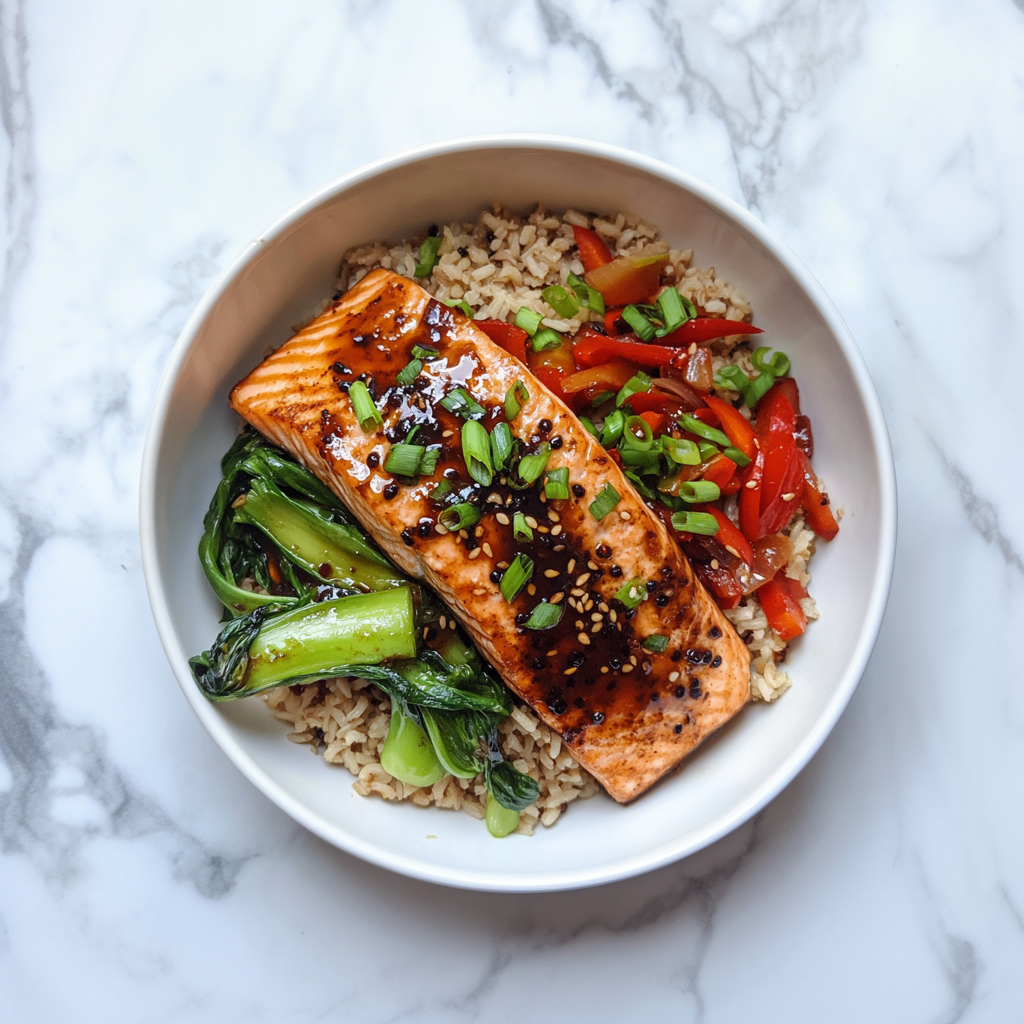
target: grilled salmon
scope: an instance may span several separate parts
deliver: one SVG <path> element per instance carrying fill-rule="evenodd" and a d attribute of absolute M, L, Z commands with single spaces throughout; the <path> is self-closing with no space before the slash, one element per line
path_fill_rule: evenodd
<path fill-rule="evenodd" d="M 559 399 L 460 312 L 441 304 L 411 280 L 376 269 L 269 357 L 232 390 L 231 405 L 258 431 L 293 454 L 337 494 L 396 565 L 436 590 L 509 687 L 553 728 L 614 799 L 624 803 L 637 798 L 743 707 L 749 697 L 749 653 L 698 579 L 662 521 L 644 504 L 616 463 Z M 458 387 L 480 405 L 473 414 L 488 431 L 506 420 L 505 397 L 519 380 L 530 395 L 508 424 L 527 452 L 550 451 L 547 471 L 568 468 L 569 498 L 547 501 L 540 486 L 517 488 L 500 473 L 485 487 L 468 473 L 461 448 L 463 418 L 440 403 Z M 431 474 L 399 478 L 386 470 L 388 453 L 415 428 L 415 442 L 440 453 Z M 509 603 L 498 585 L 518 553 L 535 565 L 528 585 Z M 348 390 L 359 379 L 368 387 L 384 422 L 360 427 Z M 450 533 L 438 520 L 446 505 L 475 503 L 483 517 L 470 528 Z M 561 619 L 548 629 L 527 628 L 528 617 L 541 602 L 562 608 Z M 620 498 L 600 520 L 590 505 L 610 485 Z M 413 359 L 416 345 L 423 366 L 410 385 L 395 378 Z M 532 533 L 532 541 L 512 534 L 517 511 Z"/>

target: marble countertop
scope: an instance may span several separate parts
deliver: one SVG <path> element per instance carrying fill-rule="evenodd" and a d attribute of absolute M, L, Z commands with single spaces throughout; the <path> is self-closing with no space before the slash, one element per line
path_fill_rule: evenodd
<path fill-rule="evenodd" d="M 1022 401 L 1016 358 L 1024 346 L 1024 73 L 1024 0 L 685 0 L 431 2 L 64 4 L 11 2 L 0 7 L 0 241 L 0 429 L 8 440 L 0 464 L 0 1010 L 3 1022 L 525 1021 L 553 1014 L 561 1021 L 1002 1022 L 1024 1018 L 1024 699 L 1007 636 L 1024 608 L 1022 485 L 1007 465 Z M 632 881 L 571 893 L 514 897 L 453 891 L 390 875 L 324 845 L 267 802 L 222 756 L 182 699 L 155 634 L 143 586 L 137 530 L 137 478 L 149 408 L 167 353 L 203 290 L 247 241 L 305 195 L 371 159 L 441 137 L 496 131 L 569 133 L 630 147 L 693 173 L 750 208 L 797 252 L 830 293 L 860 343 L 885 407 L 897 460 L 901 526 L 893 589 L 881 637 L 859 690 L 828 742 L 795 782 L 751 823 L 695 857 Z"/>

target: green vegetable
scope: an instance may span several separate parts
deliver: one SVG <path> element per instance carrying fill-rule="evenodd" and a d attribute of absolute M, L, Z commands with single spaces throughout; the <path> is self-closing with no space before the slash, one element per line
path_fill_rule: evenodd
<path fill-rule="evenodd" d="M 467 420 L 474 420 L 482 418 L 486 414 L 486 410 L 462 388 L 455 388 L 441 400 L 440 405 L 447 410 Z"/>
<path fill-rule="evenodd" d="M 578 418 L 586 430 L 594 437 L 598 439 L 600 438 L 600 433 L 592 421 L 586 415 L 579 415 Z"/>
<path fill-rule="evenodd" d="M 409 707 L 397 700 L 392 702 L 388 734 L 380 758 L 381 766 L 392 776 L 409 785 L 420 787 L 430 786 L 445 776 L 445 770 L 437 757 L 433 745 L 423 730 L 411 715 Z"/>
<path fill-rule="evenodd" d="M 770 360 L 765 358 L 766 354 L 771 351 L 770 347 L 759 347 L 752 352 L 751 359 L 752 366 L 758 371 L 771 373 L 775 378 L 784 377 L 790 372 L 791 362 L 787 354 L 781 351 L 775 351 Z"/>
<path fill-rule="evenodd" d="M 425 446 L 400 442 L 392 445 L 385 462 L 384 470 L 397 476 L 414 477 L 418 474 L 421 461 L 426 451 Z"/>
<path fill-rule="evenodd" d="M 557 625 L 561 620 L 563 612 L 563 607 L 560 603 L 556 605 L 543 601 L 534 607 L 524 624 L 525 628 L 538 631 L 549 629 Z"/>
<path fill-rule="evenodd" d="M 512 603 L 529 581 L 534 571 L 534 561 L 527 556 L 518 552 L 509 567 L 504 573 L 499 586 L 502 594 L 508 603 Z"/>
<path fill-rule="evenodd" d="M 731 443 L 726 434 L 720 430 L 704 423 L 691 415 L 684 413 L 680 419 L 680 424 L 690 432 L 723 447 L 728 447 Z"/>
<path fill-rule="evenodd" d="M 533 311 L 524 306 L 520 308 L 516 315 L 514 322 L 516 326 L 524 330 L 532 337 L 540 329 L 543 318 L 542 314 Z"/>
<path fill-rule="evenodd" d="M 676 439 L 666 436 L 661 439 L 664 453 L 672 462 L 682 465 L 699 465 L 702 460 L 696 443 L 687 439 Z"/>
<path fill-rule="evenodd" d="M 441 241 L 441 236 L 428 236 L 421 244 L 419 251 L 419 260 L 413 273 L 416 278 L 421 278 L 429 276 L 438 261 L 438 252 Z"/>
<path fill-rule="evenodd" d="M 567 467 L 562 467 L 548 472 L 545 481 L 545 495 L 550 500 L 567 500 L 569 496 L 569 471 Z"/>
<path fill-rule="evenodd" d="M 351 383 L 348 393 L 353 406 L 354 412 L 362 430 L 366 432 L 374 431 L 383 424 L 382 417 L 373 400 L 364 382 L 358 380 Z"/>
<path fill-rule="evenodd" d="M 629 609 L 634 609 L 648 597 L 644 579 L 639 576 L 626 581 L 615 594 L 615 599 L 621 602 Z"/>
<path fill-rule="evenodd" d="M 574 292 L 581 306 L 586 307 L 600 315 L 605 314 L 605 305 L 603 297 L 600 292 L 590 286 L 582 279 L 570 272 L 566 281 Z"/>
<path fill-rule="evenodd" d="M 650 391 L 652 380 L 650 376 L 642 371 L 638 371 L 623 387 L 618 393 L 615 401 L 616 407 L 620 407 L 627 402 L 630 397 L 634 394 Z"/>
<path fill-rule="evenodd" d="M 524 405 L 529 401 L 530 397 L 528 390 L 522 380 L 517 380 L 506 393 L 504 405 L 506 417 L 509 422 L 514 420 Z"/>
<path fill-rule="evenodd" d="M 712 481 L 698 480 L 696 481 L 686 481 L 680 484 L 678 493 L 681 498 L 688 503 L 704 503 L 716 501 L 721 495 L 719 486 Z"/>
<path fill-rule="evenodd" d="M 508 423 L 500 422 L 493 427 L 490 436 L 490 445 L 494 472 L 501 472 L 507 464 L 515 446 L 515 441 Z"/>
<path fill-rule="evenodd" d="M 633 305 L 627 305 L 622 311 L 621 316 L 634 331 L 642 341 L 651 341 L 655 335 L 655 326 Z"/>
<path fill-rule="evenodd" d="M 440 357 L 439 350 L 432 346 L 424 343 L 418 343 L 413 346 L 411 354 L 413 358 L 427 361 L 436 359 Z"/>
<path fill-rule="evenodd" d="M 719 525 L 715 517 L 709 513 L 681 511 L 673 514 L 671 518 L 673 528 L 680 531 L 709 536 L 713 536 L 718 533 Z"/>
<path fill-rule="evenodd" d="M 523 484 L 527 486 L 532 485 L 541 475 L 545 469 L 551 453 L 550 445 L 546 442 L 542 442 L 536 453 L 524 456 L 520 459 L 517 471 L 519 477 Z"/>
<path fill-rule="evenodd" d="M 673 287 L 667 287 L 658 297 L 657 302 L 664 325 L 655 332 L 658 337 L 663 337 L 677 329 L 691 317 L 685 308 L 679 292 Z"/>
<path fill-rule="evenodd" d="M 453 488 L 450 482 L 446 479 L 441 479 L 430 493 L 429 498 L 434 501 L 441 501 L 446 497 L 453 492 Z"/>
<path fill-rule="evenodd" d="M 555 311 L 558 315 L 566 319 L 571 319 L 579 312 L 580 302 L 564 288 L 556 285 L 542 289 L 541 296 Z"/>
<path fill-rule="evenodd" d="M 520 811 L 534 803 L 539 795 L 539 785 L 532 777 L 519 771 L 508 761 L 489 759 L 485 770 L 488 789 L 498 803 L 508 810 Z"/>
<path fill-rule="evenodd" d="M 467 470 L 472 478 L 483 487 L 490 486 L 495 472 L 491 460 L 491 451 L 489 435 L 483 426 L 475 420 L 468 420 L 462 426 L 462 454 Z"/>
<path fill-rule="evenodd" d="M 715 385 L 721 388 L 737 391 L 741 394 L 747 407 L 753 412 L 760 400 L 769 389 L 775 381 L 775 374 L 769 370 L 762 370 L 755 379 L 750 380 L 740 367 L 733 365 L 724 367 L 716 373 L 714 379 Z"/>
<path fill-rule="evenodd" d="M 515 511 L 513 519 L 513 534 L 516 541 L 522 543 L 526 543 L 533 540 L 533 531 L 526 521 L 525 513 Z"/>
<path fill-rule="evenodd" d="M 457 532 L 464 529 L 468 529 L 476 524 L 481 519 L 481 513 L 478 507 L 469 503 L 459 503 L 443 510 L 439 516 L 439 521 L 449 532 Z"/>
<path fill-rule="evenodd" d="M 485 821 L 489 833 L 496 838 L 504 838 L 516 830 L 520 820 L 520 812 L 503 807 L 490 791 L 487 795 Z"/>
<path fill-rule="evenodd" d="M 397 383 L 404 386 L 411 385 L 422 370 L 423 366 L 422 360 L 414 357 L 396 376 Z"/>
<path fill-rule="evenodd" d="M 659 653 L 663 652 L 667 649 L 668 641 L 667 636 L 654 634 L 648 637 L 644 640 L 642 645 L 645 649 L 654 653 Z"/>
<path fill-rule="evenodd" d="M 716 457 L 720 452 L 718 448 L 710 442 L 701 440 L 697 443 L 701 461 L 708 461 Z"/>
<path fill-rule="evenodd" d="M 725 448 L 723 453 L 734 462 L 740 469 L 745 467 L 752 461 L 743 451 L 731 446 Z"/>
<path fill-rule="evenodd" d="M 563 336 L 556 331 L 550 328 L 543 328 L 535 333 L 531 342 L 531 347 L 534 352 L 540 352 L 560 347 L 563 342 Z"/>
<path fill-rule="evenodd" d="M 606 483 L 589 507 L 591 513 L 597 522 L 602 520 L 618 503 L 622 499 L 611 483 Z"/>
<path fill-rule="evenodd" d="M 472 308 L 463 300 L 442 300 L 445 305 L 451 308 L 456 308 L 458 309 L 471 319 L 473 319 L 475 314 Z"/>
<path fill-rule="evenodd" d="M 286 683 L 302 683 L 345 675 L 364 675 L 364 670 L 390 658 L 412 657 L 416 651 L 412 595 L 408 586 L 371 594 L 362 594 L 297 607 L 272 616 L 273 605 L 262 607 L 227 624 L 209 650 L 189 660 L 194 677 L 206 696 L 213 700 L 226 700 L 249 695 Z"/>
<path fill-rule="evenodd" d="M 621 438 L 625 423 L 625 414 L 616 408 L 606 416 L 600 439 L 602 445 L 606 448 L 615 447 Z"/>

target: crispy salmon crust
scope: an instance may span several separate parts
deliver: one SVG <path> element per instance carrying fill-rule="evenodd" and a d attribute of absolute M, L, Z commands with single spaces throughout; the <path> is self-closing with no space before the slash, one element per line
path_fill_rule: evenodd
<path fill-rule="evenodd" d="M 645 505 L 614 461 L 559 399 L 461 313 L 440 304 L 413 281 L 376 269 L 268 358 L 233 389 L 230 403 L 254 428 L 290 452 L 333 490 L 398 566 L 435 589 L 510 688 L 561 736 L 580 762 L 619 803 L 637 798 L 745 705 L 749 697 L 749 652 L 704 588 L 660 519 Z M 468 475 L 461 453 L 462 420 L 439 404 L 457 386 L 483 407 L 480 422 L 489 430 L 505 420 L 504 397 L 516 381 L 523 381 L 530 396 L 509 426 L 530 451 L 552 445 L 548 470 L 569 467 L 570 499 L 543 502 L 539 486 L 516 491 L 498 475 L 483 489 Z M 418 424 L 415 442 L 441 452 L 434 473 L 414 480 L 398 479 L 385 469 L 389 450 Z M 346 391 L 356 378 L 366 381 L 384 418 L 382 428 L 361 429 Z M 478 525 L 459 534 L 437 526 L 441 508 L 456 501 L 477 502 L 483 515 Z M 518 552 L 535 562 L 530 585 L 509 604 L 497 581 Z M 541 631 L 524 628 L 527 615 L 540 602 L 560 603 L 565 612 L 556 627 Z M 410 386 L 397 385 L 396 376 L 412 359 L 416 344 L 437 349 Z M 589 506 L 607 484 L 621 496 L 613 510 L 598 522 Z M 532 541 L 515 541 L 510 523 L 517 510 L 535 524 Z M 443 502 L 429 496 L 442 478 L 453 490 Z"/>

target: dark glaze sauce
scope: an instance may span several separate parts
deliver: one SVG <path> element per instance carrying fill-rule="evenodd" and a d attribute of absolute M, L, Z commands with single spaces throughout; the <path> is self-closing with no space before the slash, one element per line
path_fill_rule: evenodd
<path fill-rule="evenodd" d="M 534 679 L 527 699 L 535 706 L 543 704 L 557 717 L 564 736 L 570 743 L 586 729 L 656 708 L 691 706 L 704 695 L 698 678 L 711 660 L 710 652 L 694 649 L 647 652 L 631 623 L 633 615 L 621 602 L 598 595 L 593 586 L 606 576 L 622 577 L 612 544 L 600 543 L 595 551 L 580 550 L 560 526 L 560 511 L 574 503 L 587 507 L 594 497 L 576 484 L 568 501 L 542 501 L 540 486 L 517 491 L 500 475 L 485 489 L 470 478 L 461 455 L 462 419 L 439 404 L 454 387 L 464 387 L 487 410 L 480 422 L 489 431 L 505 418 L 503 405 L 487 398 L 495 393 L 479 363 L 459 339 L 455 351 L 445 354 L 451 329 L 465 317 L 433 299 L 418 323 L 377 298 L 339 333 L 330 371 L 340 391 L 359 378 L 368 384 L 387 425 L 385 436 L 393 443 L 405 439 L 414 426 L 419 427 L 414 443 L 441 448 L 432 482 L 395 480 L 384 472 L 382 447 L 359 487 L 366 488 L 380 480 L 374 491 L 415 483 L 421 496 L 403 495 L 415 509 L 400 537 L 406 546 L 420 548 L 438 541 L 437 518 L 445 507 L 466 501 L 478 506 L 482 521 L 460 534 L 467 558 L 487 555 L 496 568 L 487 586 L 497 589 L 501 574 L 519 552 L 532 558 L 535 567 L 528 585 L 507 609 L 522 643 L 518 661 L 525 677 Z M 646 585 L 647 595 L 660 609 L 689 585 L 687 580 L 675 580 L 672 568 L 663 566 Z M 522 626 L 530 611 L 543 600 L 560 603 L 565 610 L 557 626 L 540 632 Z M 395 377 L 410 362 L 415 344 L 427 344 L 439 350 L 438 359 L 427 361 L 414 383 L 400 386 Z M 515 425 L 526 435 L 529 454 L 543 441 L 553 442 L 551 422 L 519 423 Z M 320 437 L 321 452 L 330 457 L 333 439 L 347 430 L 325 413 Z M 528 516 L 535 536 L 531 542 L 515 541 L 511 522 L 516 511 Z M 441 502 L 429 499 L 429 492 L 443 477 L 453 489 Z"/>

